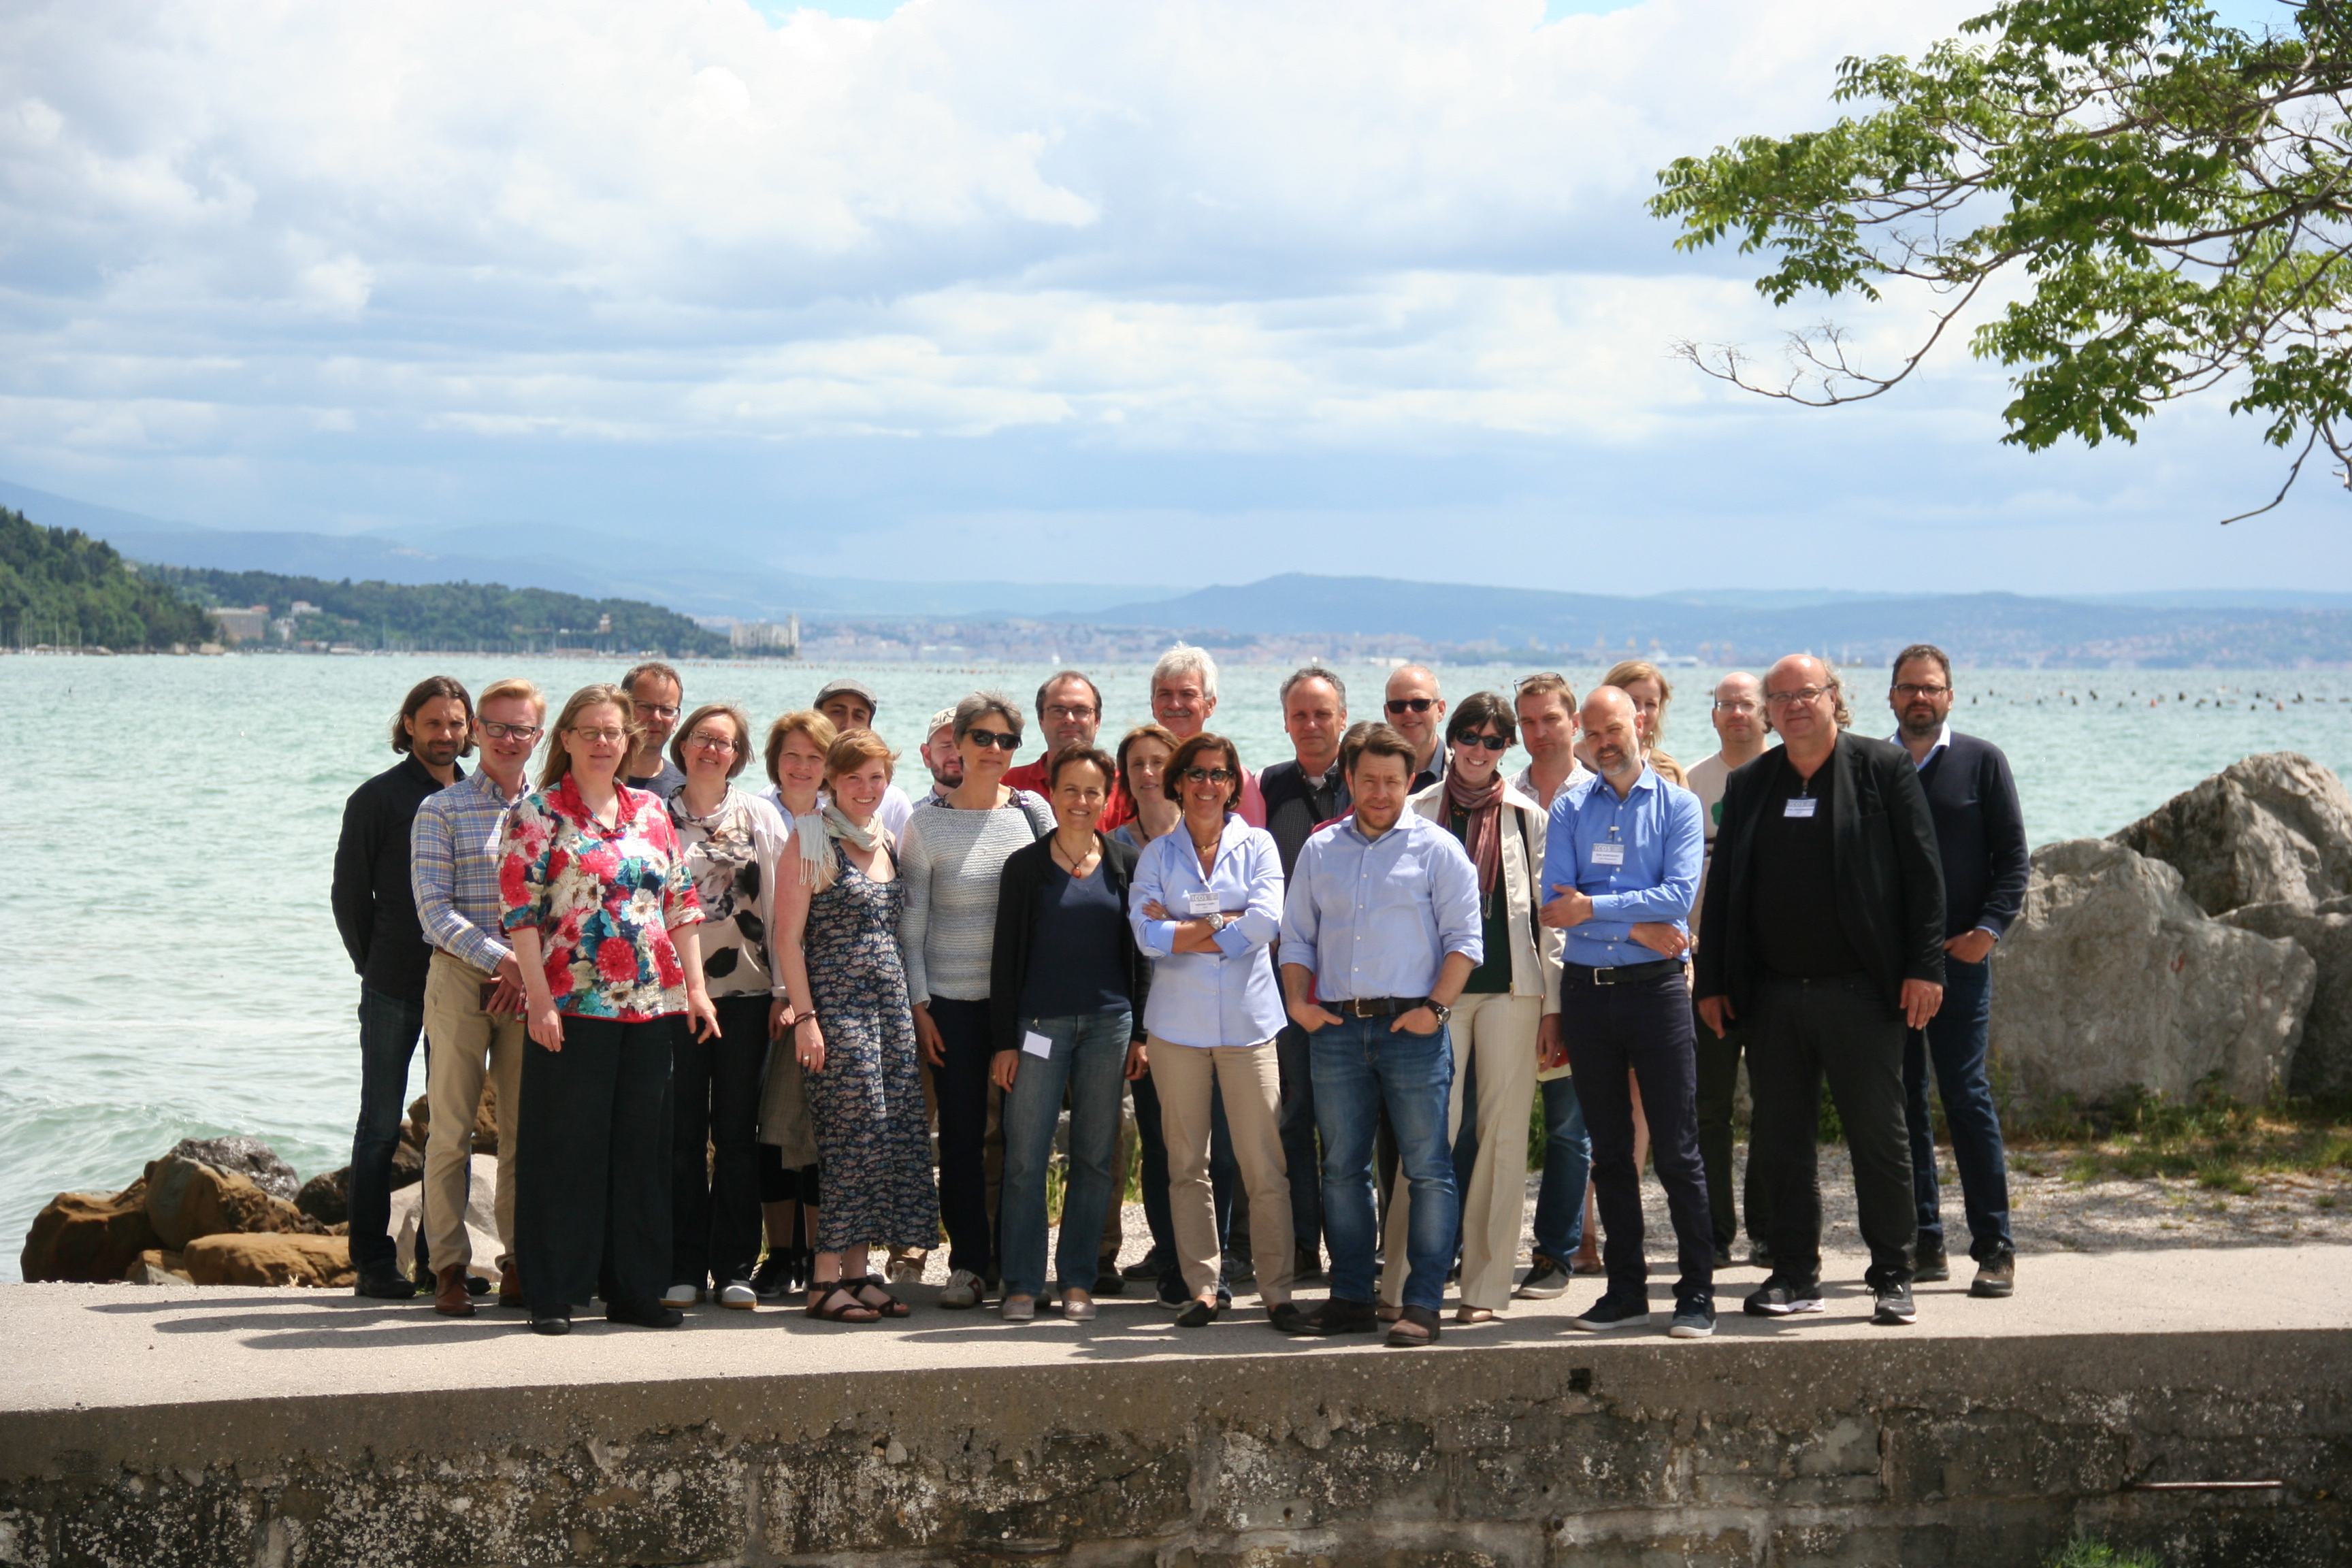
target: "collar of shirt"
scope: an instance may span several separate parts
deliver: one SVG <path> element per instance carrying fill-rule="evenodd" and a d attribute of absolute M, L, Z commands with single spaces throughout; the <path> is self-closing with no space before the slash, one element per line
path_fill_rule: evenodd
<path fill-rule="evenodd" d="M 449 785 L 446 785 L 411 752 L 403 758 L 402 768 L 413 780 L 429 793 L 454 786 L 470 776 L 460 763 L 453 762 L 453 777 Z"/>
<path fill-rule="evenodd" d="M 1573 798 L 1572 809 L 1580 810 L 1586 803 L 1597 795 L 1604 795 L 1612 805 L 1620 804 L 1615 790 L 1601 773 L 1592 771 L 1583 779 L 1563 786 L 1563 792 Z M 1654 788 L 1662 781 L 1645 760 L 1638 776 L 1623 798 L 1622 804 L 1631 805 L 1641 792 Z"/>
<path fill-rule="evenodd" d="M 1937 739 L 1926 756 L 1919 759 L 1915 763 L 1915 772 L 1921 771 L 1934 760 L 1937 752 L 1948 747 L 1952 739 L 1952 728 L 1947 721 L 1941 727 Z M 1899 746 L 1907 744 L 1900 730 L 1889 737 L 1890 742 Z"/>

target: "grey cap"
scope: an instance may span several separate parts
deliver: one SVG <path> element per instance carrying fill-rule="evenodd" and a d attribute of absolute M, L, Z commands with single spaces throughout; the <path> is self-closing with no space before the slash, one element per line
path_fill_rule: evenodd
<path fill-rule="evenodd" d="M 941 728 L 953 726 L 957 709 L 951 706 L 941 710 L 932 715 L 925 732 L 927 739 Z"/>
<path fill-rule="evenodd" d="M 872 710 L 878 713 L 878 700 L 871 689 L 862 682 L 852 679 L 843 678 L 828 682 L 816 695 L 813 706 L 821 708 L 828 700 L 837 696 L 847 695 L 857 698 Z"/>

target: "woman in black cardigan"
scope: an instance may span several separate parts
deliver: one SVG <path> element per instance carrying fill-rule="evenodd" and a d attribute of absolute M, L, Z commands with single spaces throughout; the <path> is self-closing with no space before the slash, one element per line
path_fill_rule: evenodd
<path fill-rule="evenodd" d="M 1142 1024 L 1150 971 L 1126 918 L 1128 890 L 1138 852 L 1096 831 L 1116 771 L 1110 758 L 1094 748 L 1072 744 L 1051 756 L 1045 776 L 1057 826 L 1053 834 L 1013 854 L 1003 865 L 992 952 L 991 1021 L 996 1041 L 992 1078 L 1003 1090 L 1003 1167 L 1000 1225 L 1003 1319 L 1030 1321 L 1046 1285 L 1045 1177 L 1066 1089 L 1071 1107 L 1068 1172 L 1057 1258 L 1058 1291 L 1066 1318 L 1092 1319 L 1097 1243 L 1113 1194 L 1112 1164 L 1120 1114 L 1120 1085 L 1147 1070 Z"/>

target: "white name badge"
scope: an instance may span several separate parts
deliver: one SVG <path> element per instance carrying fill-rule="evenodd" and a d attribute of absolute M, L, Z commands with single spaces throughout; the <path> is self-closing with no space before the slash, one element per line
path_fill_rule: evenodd
<path fill-rule="evenodd" d="M 1815 816 L 1819 797 L 1799 796 L 1790 798 L 1785 802 L 1784 816 L 1790 818 L 1810 818 Z"/>
<path fill-rule="evenodd" d="M 1592 845 L 1591 858 L 1594 864 L 1601 866 L 1622 866 L 1625 860 L 1625 845 L 1621 842 L 1602 842 Z"/>
<path fill-rule="evenodd" d="M 1203 889 L 1187 893 L 1185 897 L 1186 913 L 1191 917 L 1205 917 L 1219 911 L 1219 899 L 1213 890 Z"/>
<path fill-rule="evenodd" d="M 1051 1058 L 1054 1043 L 1050 1037 L 1033 1032 L 1024 1032 L 1022 1048 L 1024 1053 L 1042 1058 Z"/>

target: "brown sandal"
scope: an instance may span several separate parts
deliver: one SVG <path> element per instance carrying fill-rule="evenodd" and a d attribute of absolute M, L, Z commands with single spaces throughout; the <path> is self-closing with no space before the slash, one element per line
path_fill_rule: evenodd
<path fill-rule="evenodd" d="M 910 1307 L 888 1290 L 887 1281 L 879 1276 L 870 1274 L 848 1288 L 855 1292 L 862 1292 L 869 1289 L 879 1293 L 883 1300 L 878 1303 L 862 1293 L 857 1295 L 857 1300 L 885 1318 L 902 1319 L 910 1315 Z"/>
<path fill-rule="evenodd" d="M 881 1314 L 860 1300 L 847 1281 L 836 1280 L 811 1284 L 806 1312 L 807 1317 L 824 1321 L 848 1323 L 868 1323 L 877 1321 Z M 832 1306 L 836 1298 L 842 1299 L 842 1305 Z"/>

